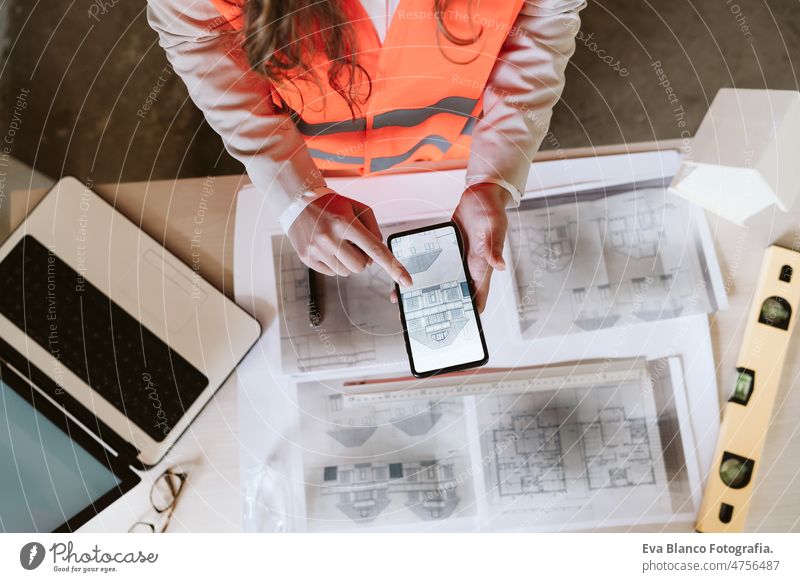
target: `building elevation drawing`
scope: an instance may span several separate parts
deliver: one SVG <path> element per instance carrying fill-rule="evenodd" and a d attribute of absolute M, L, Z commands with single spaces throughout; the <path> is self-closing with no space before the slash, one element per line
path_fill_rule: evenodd
<path fill-rule="evenodd" d="M 327 397 L 326 419 L 328 423 L 327 434 L 345 447 L 351 448 L 363 446 L 380 425 L 386 429 L 393 428 L 413 437 L 423 436 L 430 432 L 443 416 L 448 413 L 457 412 L 461 408 L 450 401 L 422 400 L 406 401 L 387 405 L 364 407 L 344 407 L 342 394 L 334 394 Z"/>
<path fill-rule="evenodd" d="M 690 314 L 710 312 L 715 306 L 696 226 L 686 202 L 663 189 L 651 188 L 611 196 L 598 200 L 566 203 L 522 210 L 510 223 L 509 238 L 518 304 L 517 316 L 522 337 L 526 339 L 601 329 L 626 324 L 648 322 Z"/>
<path fill-rule="evenodd" d="M 458 476 L 468 474 L 468 441 L 463 422 L 465 405 L 458 399 L 407 399 L 390 403 L 348 405 L 341 391 L 322 383 L 298 384 L 298 402 L 301 413 L 301 443 L 308 528 L 312 530 L 345 530 L 408 524 L 446 521 L 461 513 L 474 514 L 473 493 L 469 483 L 459 482 Z"/>
<path fill-rule="evenodd" d="M 350 519 L 359 523 L 370 523 L 391 504 L 391 498 L 395 498 L 423 521 L 446 519 L 452 514 L 459 502 L 453 461 L 424 460 L 411 462 L 370 462 L 338 466 L 328 466 L 323 469 L 323 483 L 321 494 L 335 496 L 337 508 Z"/>

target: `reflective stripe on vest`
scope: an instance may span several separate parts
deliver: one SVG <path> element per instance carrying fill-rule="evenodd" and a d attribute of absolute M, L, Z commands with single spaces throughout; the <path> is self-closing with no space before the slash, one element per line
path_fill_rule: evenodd
<path fill-rule="evenodd" d="M 377 172 L 389 169 L 404 162 L 419 149 L 425 145 L 432 145 L 436 147 L 443 153 L 448 152 L 453 144 L 444 137 L 436 135 L 432 135 L 424 138 L 409 150 L 406 152 L 398 155 L 381 158 L 371 158 L 369 172 Z M 475 123 L 478 119 L 470 117 L 461 133 L 462 136 L 471 135 Z"/>
<path fill-rule="evenodd" d="M 296 75 L 288 81 L 273 86 L 273 100 L 288 110 L 306 141 L 310 152 L 322 169 L 350 169 L 365 173 L 381 171 L 406 162 L 467 157 L 473 129 L 482 109 L 482 93 L 497 56 L 522 6 L 523 0 L 449 0 L 444 17 L 450 33 L 461 38 L 477 37 L 476 42 L 465 45 L 452 43 L 444 37 L 433 14 L 434 0 L 400 0 L 383 44 L 359 0 L 341 0 L 341 5 L 350 21 L 357 45 L 358 63 L 370 80 L 353 86 L 364 98 L 357 104 L 355 117 L 346 100 L 328 85 Z M 330 63 L 318 52 L 312 55 L 309 67 L 321 79 L 327 79 Z M 230 5 L 244 0 L 210 0 L 230 13 Z M 241 17 L 237 23 L 229 19 L 234 28 L 241 28 Z"/>
<path fill-rule="evenodd" d="M 412 127 L 420 124 L 439 113 L 447 113 L 463 117 L 469 117 L 479 100 L 455 96 L 443 98 L 433 105 L 421 108 L 411 109 L 399 109 L 375 115 L 372 128 L 377 129 L 390 126 L 407 127 Z"/>
<path fill-rule="evenodd" d="M 448 113 L 464 117 L 470 117 L 471 113 L 479 100 L 453 96 L 441 99 L 438 103 L 427 107 L 411 109 L 400 109 L 379 114 L 374 117 L 372 128 L 377 129 L 393 126 L 402 127 L 412 127 L 418 125 L 434 115 L 440 113 Z M 299 131 L 305 136 L 313 137 L 338 133 L 366 131 L 366 118 L 349 119 L 338 122 L 310 123 L 304 120 L 297 112 L 291 111 L 292 116 L 296 117 L 296 125 Z"/>
<path fill-rule="evenodd" d="M 366 129 L 366 118 L 351 119 L 335 122 L 311 123 L 307 122 L 297 114 L 295 121 L 296 126 L 300 133 L 308 137 L 314 137 L 322 135 L 329 135 L 338 133 L 359 132 L 364 132 Z"/>
<path fill-rule="evenodd" d="M 335 162 L 342 164 L 356 165 L 360 166 L 364 164 L 364 157 L 359 157 L 340 155 L 324 151 L 309 147 L 308 150 L 312 157 L 321 160 Z"/>
<path fill-rule="evenodd" d="M 369 172 L 377 172 L 389 169 L 394 166 L 404 162 L 424 145 L 434 145 L 443 153 L 448 152 L 453 144 L 441 136 L 434 135 L 425 138 L 406 152 L 398 155 L 381 158 L 371 158 Z M 312 157 L 327 163 L 333 162 L 340 165 L 359 166 L 364 165 L 364 157 L 349 156 L 325 151 L 309 147 L 309 151 Z M 471 135 L 477 119 L 470 116 L 461 133 L 462 137 Z"/>

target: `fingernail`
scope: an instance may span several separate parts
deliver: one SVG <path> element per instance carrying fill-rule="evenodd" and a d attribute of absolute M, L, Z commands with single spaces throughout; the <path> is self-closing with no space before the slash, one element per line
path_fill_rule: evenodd
<path fill-rule="evenodd" d="M 413 283 L 411 277 L 407 275 L 403 275 L 401 278 L 401 284 L 405 287 L 411 287 Z"/>

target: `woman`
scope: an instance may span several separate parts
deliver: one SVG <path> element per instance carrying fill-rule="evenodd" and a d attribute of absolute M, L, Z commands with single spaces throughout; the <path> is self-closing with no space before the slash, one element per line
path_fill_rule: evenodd
<path fill-rule="evenodd" d="M 245 165 L 253 184 L 268 197 L 268 203 L 304 263 L 327 275 L 347 276 L 361 271 L 374 260 L 400 284 L 410 285 L 410 276 L 386 247 L 371 208 L 327 189 L 322 171 L 340 168 L 364 174 L 381 171 L 411 162 L 467 158 L 466 186 L 453 216 L 464 237 L 478 308 L 483 310 L 493 269 L 505 269 L 502 254 L 507 225 L 505 209 L 519 204 L 533 156 L 548 128 L 552 108 L 563 90 L 565 66 L 574 49 L 583 0 L 343 0 L 309 2 L 300 0 L 150 0 L 148 16 L 174 69 L 184 80 L 192 98 L 222 138 L 228 151 Z"/>

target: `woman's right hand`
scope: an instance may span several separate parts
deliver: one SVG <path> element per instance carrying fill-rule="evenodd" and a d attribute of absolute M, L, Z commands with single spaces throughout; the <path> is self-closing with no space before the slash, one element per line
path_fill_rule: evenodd
<path fill-rule="evenodd" d="M 288 236 L 300 259 L 309 267 L 325 275 L 346 277 L 354 273 L 360 273 L 374 261 L 389 274 L 392 279 L 402 286 L 411 286 L 412 280 L 406 269 L 393 255 L 383 241 L 381 232 L 371 207 L 347 197 L 333 193 L 321 196 L 308 204 L 289 229 Z"/>

